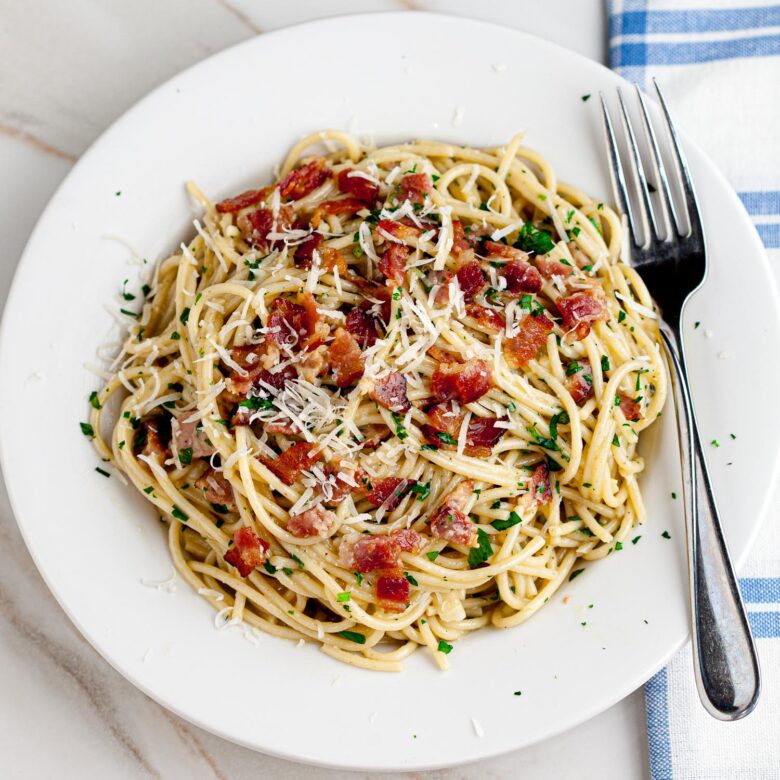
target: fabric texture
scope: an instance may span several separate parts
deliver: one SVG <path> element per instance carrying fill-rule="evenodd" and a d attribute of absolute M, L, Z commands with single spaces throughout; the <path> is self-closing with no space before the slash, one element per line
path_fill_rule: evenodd
<path fill-rule="evenodd" d="M 651 79 L 656 76 L 676 121 L 714 160 L 736 189 L 766 248 L 776 279 L 780 271 L 780 5 L 754 0 L 608 0 L 610 67 L 652 95 Z M 722 723 L 710 717 L 701 706 L 695 689 L 690 644 L 645 686 L 649 758 L 652 780 L 681 780 L 685 778 L 780 778 L 780 505 L 776 496 L 771 499 L 767 517 L 748 560 L 740 572 L 740 584 L 758 647 L 763 678 L 762 696 L 754 713 L 736 723 Z M 769 486 L 754 485 L 752 489 L 769 490 Z"/>

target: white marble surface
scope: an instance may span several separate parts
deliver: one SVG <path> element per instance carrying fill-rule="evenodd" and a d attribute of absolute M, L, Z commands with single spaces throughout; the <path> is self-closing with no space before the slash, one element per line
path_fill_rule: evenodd
<path fill-rule="evenodd" d="M 16 263 L 40 211 L 79 156 L 114 119 L 150 89 L 183 68 L 245 38 L 300 21 L 362 10 L 421 8 L 483 18 L 521 28 L 603 61 L 606 53 L 606 24 L 601 0 L 427 0 L 286 0 L 278 2 L 254 0 L 119 0 L 0 0 L 0 234 L 3 238 L 0 262 L 0 307 L 4 303 Z M 266 757 L 233 745 L 187 724 L 134 689 L 87 645 L 52 598 L 26 551 L 0 484 L 0 775 L 6 778 L 250 778 L 336 778 L 345 773 L 307 767 Z M 643 697 L 640 691 L 577 729 L 526 750 L 474 766 L 431 773 L 432 778 L 554 778 L 583 776 L 628 780 L 647 776 Z"/>

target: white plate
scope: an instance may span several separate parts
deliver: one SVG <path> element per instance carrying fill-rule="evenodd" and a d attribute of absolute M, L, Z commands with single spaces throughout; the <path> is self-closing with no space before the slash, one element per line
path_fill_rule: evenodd
<path fill-rule="evenodd" d="M 315 649 L 266 636 L 254 647 L 236 630 L 214 631 L 212 609 L 181 582 L 175 592 L 142 587 L 140 578 L 165 579 L 171 568 L 160 524 L 145 502 L 118 481 L 95 474 L 96 457 L 76 425 L 87 413 L 86 396 L 98 383 L 83 369 L 111 324 L 103 305 L 137 269 L 128 265 L 128 250 L 107 236 L 119 236 L 151 258 L 176 246 L 192 219 L 182 182 L 193 177 L 212 197 L 224 196 L 266 179 L 293 141 L 306 132 L 328 126 L 375 132 L 381 142 L 423 136 L 476 145 L 503 143 L 520 128 L 528 128 L 527 143 L 549 157 L 562 178 L 610 200 L 596 101 L 579 98 L 622 83 L 615 75 L 593 62 L 521 33 L 474 21 L 424 14 L 395 13 L 330 19 L 264 35 L 211 58 L 163 85 L 126 114 L 85 155 L 56 194 L 34 232 L 19 268 L 5 314 L 0 357 L 3 468 L 17 519 L 37 565 L 62 606 L 95 648 L 127 678 L 162 704 L 194 723 L 241 744 L 283 757 L 346 768 L 398 769 L 429 768 L 476 760 L 538 741 L 596 714 L 641 685 L 685 640 L 687 629 L 683 528 L 680 512 L 677 446 L 671 409 L 647 436 L 644 448 L 648 466 L 643 485 L 650 517 L 639 542 L 589 568 L 531 621 L 508 631 L 485 630 L 456 644 L 450 673 L 440 674 L 423 652 L 412 658 L 399 676 L 341 666 Z M 729 186 L 699 151 L 687 145 L 710 243 L 710 279 L 689 307 L 686 328 L 694 392 L 704 438 L 722 442 L 708 453 L 729 542 L 736 559 L 743 558 L 758 523 L 775 469 L 780 417 L 757 412 L 774 408 L 774 365 L 764 345 L 780 336 L 773 286 L 758 237 Z M 452 117 L 462 105 L 463 123 L 455 128 Z M 485 729 L 478 737 L 472 717 Z"/>

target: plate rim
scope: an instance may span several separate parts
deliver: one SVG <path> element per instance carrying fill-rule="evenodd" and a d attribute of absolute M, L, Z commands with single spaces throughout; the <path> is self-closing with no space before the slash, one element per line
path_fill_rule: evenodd
<path fill-rule="evenodd" d="M 235 744 L 266 755 L 306 765 L 354 771 L 420 771 L 467 765 L 482 760 L 500 757 L 564 733 L 605 711 L 635 691 L 667 664 L 690 638 L 689 628 L 674 644 L 647 676 L 644 670 L 612 693 L 579 710 L 577 715 L 532 741 L 501 749 L 480 752 L 454 764 L 445 760 L 396 763 L 391 766 L 375 764 L 346 764 L 338 761 L 302 756 L 267 746 L 262 747 L 227 733 L 184 712 L 139 680 L 130 668 L 124 669 L 100 647 L 98 638 L 92 635 L 62 599 L 39 560 L 24 525 L 16 485 L 8 480 L 9 437 L 4 423 L 0 421 L 0 465 L 14 519 L 39 574 L 62 610 L 98 655 L 131 684 L 158 704 L 195 726 Z M 497 23 L 459 14 L 432 11 L 384 10 L 355 13 L 344 13 L 303 21 L 254 36 L 213 53 L 174 74 L 146 93 L 111 122 L 86 149 L 56 188 L 39 216 L 19 258 L 9 287 L 0 327 L 0 376 L 5 362 L 6 344 L 10 337 L 11 305 L 19 294 L 23 267 L 27 262 L 30 251 L 62 192 L 94 155 L 127 120 L 183 76 L 203 67 L 208 67 L 241 49 L 260 45 L 270 37 L 297 37 L 302 30 L 344 20 L 369 22 L 379 17 L 397 17 L 413 20 L 425 17 L 436 19 L 443 18 L 509 32 L 549 50 L 551 54 L 560 53 L 602 71 L 625 86 L 632 86 L 622 76 L 601 63 L 554 42 L 514 27 L 505 27 Z M 773 272 L 764 246 L 753 223 L 731 184 L 710 156 L 680 130 L 684 146 L 693 147 L 724 186 L 735 210 L 739 211 L 750 232 L 764 274 L 773 280 Z M 742 553 L 734 562 L 737 570 L 742 566 L 766 520 L 773 491 L 780 480 L 780 444 L 775 451 L 771 479 Z M 780 292 L 774 283 L 771 288 L 776 326 L 780 332 Z M 685 307 L 700 294 L 700 287 L 686 301 Z"/>

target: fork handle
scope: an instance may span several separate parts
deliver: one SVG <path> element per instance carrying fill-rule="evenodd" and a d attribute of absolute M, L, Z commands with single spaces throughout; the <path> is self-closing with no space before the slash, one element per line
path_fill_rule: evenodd
<path fill-rule="evenodd" d="M 715 718 L 726 721 L 738 719 L 750 713 L 757 702 L 760 690 L 760 670 L 753 638 L 723 534 L 716 502 L 712 489 L 690 393 L 680 328 L 661 323 L 661 331 L 672 371 L 672 380 L 676 406 L 682 468 L 683 499 L 685 511 L 692 627 L 694 672 L 699 696 L 706 710 Z"/>

